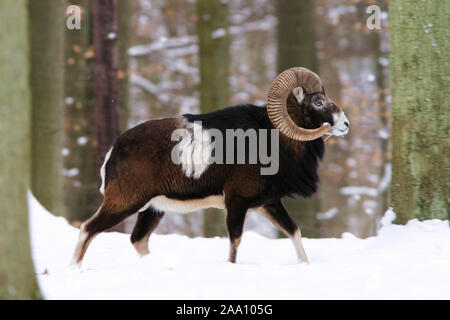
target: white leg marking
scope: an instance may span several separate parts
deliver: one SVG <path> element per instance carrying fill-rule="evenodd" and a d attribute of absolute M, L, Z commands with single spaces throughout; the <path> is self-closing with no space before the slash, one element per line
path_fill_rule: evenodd
<path fill-rule="evenodd" d="M 299 228 L 294 234 L 294 235 L 290 237 L 293 243 L 297 253 L 298 258 L 304 262 L 309 263 L 306 253 L 302 244 L 301 237 L 301 232 Z"/>
<path fill-rule="evenodd" d="M 89 246 L 90 242 L 94 239 L 97 234 L 92 235 L 92 237 L 86 242 L 87 236 L 88 238 L 88 234 L 86 230 L 86 224 L 99 214 L 101 208 L 101 206 L 93 216 L 83 223 L 81 224 L 80 229 L 79 235 L 70 266 L 75 269 L 80 269 L 83 258 L 88 246 Z"/>
<path fill-rule="evenodd" d="M 263 215 L 268 219 L 276 226 L 280 229 L 288 236 L 289 236 L 294 246 L 299 260 L 309 263 L 308 259 L 305 252 L 301 239 L 301 232 L 299 227 L 296 232 L 292 236 L 287 233 L 268 213 L 264 207 L 258 207 L 254 209 Z"/>
<path fill-rule="evenodd" d="M 75 249 L 70 265 L 71 268 L 76 269 L 80 269 L 81 265 L 82 259 L 80 261 L 80 256 L 82 255 L 83 247 L 83 245 L 87 238 L 87 233 L 85 230 L 85 223 L 83 223 L 80 227 L 80 231 L 79 235 Z"/>
<path fill-rule="evenodd" d="M 135 248 L 140 257 L 142 257 L 150 253 L 148 246 L 148 243 L 149 237 L 147 236 L 142 239 L 133 243 L 133 245 Z"/>

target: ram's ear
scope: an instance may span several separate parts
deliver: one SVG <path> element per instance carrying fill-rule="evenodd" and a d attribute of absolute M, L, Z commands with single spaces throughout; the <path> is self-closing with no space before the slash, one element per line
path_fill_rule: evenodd
<path fill-rule="evenodd" d="M 304 91 L 302 87 L 296 87 L 292 90 L 293 94 L 300 105 L 301 105 L 304 99 L 305 95 L 304 96 Z"/>

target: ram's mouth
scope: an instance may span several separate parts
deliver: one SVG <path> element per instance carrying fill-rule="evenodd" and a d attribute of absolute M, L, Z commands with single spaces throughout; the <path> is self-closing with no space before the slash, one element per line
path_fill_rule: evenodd
<path fill-rule="evenodd" d="M 348 129 L 344 130 L 336 128 L 337 129 L 333 129 L 331 133 L 336 136 L 345 136 L 348 132 L 349 130 Z"/>
<path fill-rule="evenodd" d="M 349 130 L 348 128 L 344 129 L 336 128 L 337 127 L 332 127 L 332 129 L 324 135 L 331 136 L 346 136 L 344 135 L 348 134 Z"/>

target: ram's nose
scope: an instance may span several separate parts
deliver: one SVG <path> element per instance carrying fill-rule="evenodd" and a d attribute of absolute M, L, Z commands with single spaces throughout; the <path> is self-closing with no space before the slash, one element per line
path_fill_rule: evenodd
<path fill-rule="evenodd" d="M 340 113 L 337 118 L 333 127 L 333 129 L 332 134 L 333 134 L 337 136 L 341 136 L 347 134 L 349 130 L 350 123 L 346 116 L 345 116 L 344 112 L 340 112 Z"/>

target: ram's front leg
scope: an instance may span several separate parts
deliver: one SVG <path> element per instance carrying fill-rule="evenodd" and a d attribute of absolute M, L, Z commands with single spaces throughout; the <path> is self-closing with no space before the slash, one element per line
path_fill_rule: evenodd
<path fill-rule="evenodd" d="M 287 235 L 291 239 L 296 251 L 299 260 L 304 262 L 309 263 L 308 259 L 303 246 L 301 238 L 301 233 L 300 229 L 295 222 L 290 216 L 279 199 L 277 199 L 260 207 L 256 210 L 261 213 L 265 216 L 271 221 Z"/>
<path fill-rule="evenodd" d="M 229 235 L 230 241 L 230 245 L 229 262 L 235 263 L 238 247 L 240 243 L 243 230 L 244 223 L 248 206 L 244 199 L 238 197 L 226 198 L 226 204 L 225 202 L 227 212 L 226 221 L 227 228 Z"/>

